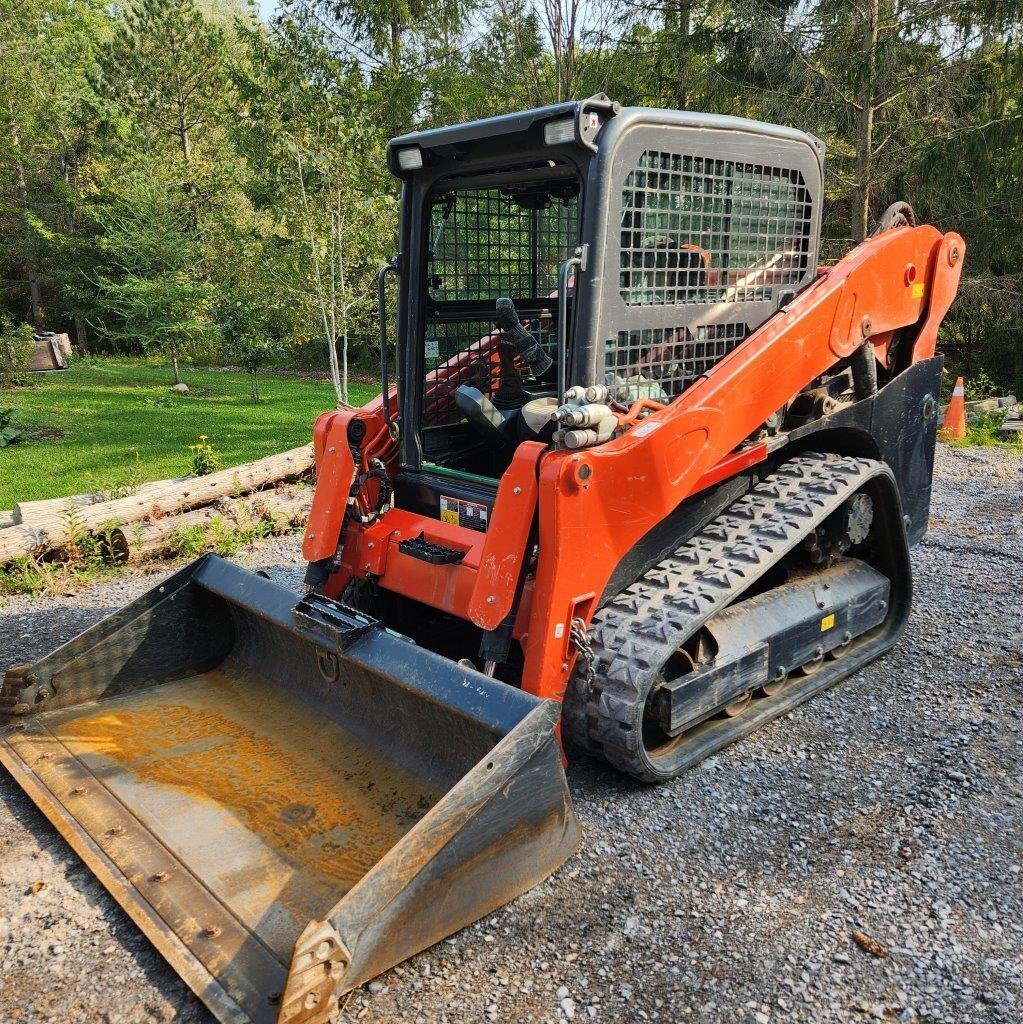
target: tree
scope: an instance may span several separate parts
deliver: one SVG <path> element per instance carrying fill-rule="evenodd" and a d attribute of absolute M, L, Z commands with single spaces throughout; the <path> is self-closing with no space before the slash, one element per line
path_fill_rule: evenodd
<path fill-rule="evenodd" d="M 94 270 L 96 312 L 105 338 L 146 350 L 162 347 L 170 358 L 175 384 L 181 383 L 181 357 L 186 351 L 214 353 L 220 337 L 213 316 L 219 275 L 243 248 L 249 212 L 239 185 L 246 171 L 230 143 L 228 128 L 231 94 L 228 72 L 228 35 L 190 0 L 132 0 L 99 56 L 94 91 L 104 115 L 108 154 L 97 167 L 86 213 L 98 236 L 99 265 Z"/>
<path fill-rule="evenodd" d="M 195 348 L 212 347 L 219 338 L 212 312 L 216 297 L 203 268 L 201 239 L 194 230 L 191 207 L 177 201 L 179 192 L 174 183 L 162 179 L 160 161 L 154 160 L 123 172 L 116 193 L 110 193 L 103 204 L 92 211 L 100 231 L 104 265 L 98 276 L 96 302 L 102 316 L 106 335 L 137 351 L 163 350 L 170 356 L 175 384 L 181 384 L 180 360 L 183 353 Z"/>
<path fill-rule="evenodd" d="M 354 61 L 371 86 L 365 96 L 373 102 L 372 117 L 388 137 L 408 131 L 420 121 L 422 112 L 429 110 L 433 85 L 460 64 L 460 55 L 472 36 L 471 23 L 474 15 L 487 13 L 482 0 L 291 0 L 283 0 L 283 18 L 295 33 L 315 41 L 322 50 Z"/>
<path fill-rule="evenodd" d="M 962 17 L 963 5 L 955 0 L 920 0 L 909 4 L 896 0 L 816 0 L 804 3 L 751 0 L 743 12 L 748 24 L 759 26 L 761 37 L 751 56 L 762 72 L 773 72 L 774 88 L 763 88 L 759 98 L 769 116 L 794 118 L 824 137 L 829 144 L 831 172 L 846 190 L 843 213 L 853 242 L 865 238 L 878 208 L 892 200 L 889 186 L 904 167 L 907 154 L 925 145 L 928 138 L 947 131 L 952 122 L 959 68 L 981 39 L 983 28 Z"/>
<path fill-rule="evenodd" d="M 218 325 L 223 337 L 223 348 L 229 359 L 243 367 L 249 375 L 253 402 L 259 404 L 262 400 L 260 395 L 258 375 L 260 371 L 282 356 L 281 348 L 268 332 L 262 310 L 240 299 L 229 301 L 218 310 L 217 317 Z"/>
<path fill-rule="evenodd" d="M 173 141 L 186 165 L 192 163 L 195 131 L 211 122 L 224 107 L 226 88 L 224 32 L 205 17 L 192 0 L 131 0 L 111 39 L 99 55 L 97 91 L 111 100 L 134 124 L 148 131 L 155 138 Z"/>
<path fill-rule="evenodd" d="M 251 58 L 236 85 L 245 111 L 239 127 L 239 143 L 251 167 L 250 194 L 257 207 L 273 211 L 272 227 L 268 229 L 263 245 L 277 257 L 268 263 L 277 290 L 289 300 L 304 331 L 317 323 L 325 345 L 339 403 L 348 402 L 348 358 L 353 331 L 371 339 L 375 304 L 373 278 L 379 266 L 392 256 L 396 235 L 394 187 L 386 171 L 383 147 L 385 138 L 370 109 L 371 102 L 356 62 L 327 48 L 328 31 L 315 35 L 305 21 L 280 20 L 271 39 L 256 30 L 250 34 Z"/>
<path fill-rule="evenodd" d="M 962 63 L 953 124 L 946 132 L 935 135 L 906 163 L 900 185 L 912 198 L 919 217 L 929 222 L 953 225 L 967 240 L 967 259 L 958 297 L 943 328 L 942 345 L 953 371 L 971 375 L 983 370 L 1002 387 L 1018 394 L 1023 390 L 1023 210 L 1019 198 L 1023 188 L 1023 45 L 1012 25 L 989 18 L 984 22 L 984 41 Z"/>
<path fill-rule="evenodd" d="M 84 101 L 88 92 L 86 74 L 99 39 L 109 22 L 98 0 L 21 0 L 6 6 L 0 24 L 0 172 L 0 261 L 7 269 L 3 276 L 16 307 L 23 312 L 39 327 L 47 325 L 47 285 L 52 283 L 52 267 L 47 265 L 46 245 L 40 234 L 48 230 L 73 230 L 68 195 L 78 162 Z M 84 326 L 78 321 L 75 331 L 81 343 L 84 339 Z"/>

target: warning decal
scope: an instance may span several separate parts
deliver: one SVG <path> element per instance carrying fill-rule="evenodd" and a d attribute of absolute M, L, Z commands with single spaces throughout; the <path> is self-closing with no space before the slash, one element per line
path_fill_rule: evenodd
<path fill-rule="evenodd" d="M 442 521 L 486 533 L 488 526 L 488 516 L 489 510 L 486 505 L 472 502 L 445 495 L 440 495 L 440 517 Z"/>

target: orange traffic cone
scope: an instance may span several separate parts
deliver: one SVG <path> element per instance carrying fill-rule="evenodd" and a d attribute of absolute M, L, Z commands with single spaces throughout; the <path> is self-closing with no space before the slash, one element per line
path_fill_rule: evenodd
<path fill-rule="evenodd" d="M 962 377 L 957 377 L 953 392 L 939 436 L 945 440 L 960 439 L 966 436 L 966 422 L 964 381 Z"/>

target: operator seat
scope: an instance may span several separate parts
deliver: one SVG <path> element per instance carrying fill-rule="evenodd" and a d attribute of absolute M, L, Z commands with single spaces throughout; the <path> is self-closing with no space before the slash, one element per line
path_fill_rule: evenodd
<path fill-rule="evenodd" d="M 485 395 L 478 388 L 462 385 L 457 388 L 454 397 L 455 404 L 458 410 L 487 444 L 491 448 L 499 451 L 504 450 L 513 438 L 512 422 L 519 409 L 500 409 Z"/>

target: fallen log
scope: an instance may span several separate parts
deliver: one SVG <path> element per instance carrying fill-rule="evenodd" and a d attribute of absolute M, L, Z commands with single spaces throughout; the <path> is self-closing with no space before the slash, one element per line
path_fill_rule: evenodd
<path fill-rule="evenodd" d="M 0 510 L 0 530 L 9 526 L 14 525 L 13 510 Z"/>
<path fill-rule="evenodd" d="M 12 519 L 12 525 L 28 525 L 41 518 L 43 519 L 54 514 L 66 514 L 70 506 L 75 508 L 99 503 L 106 499 L 102 493 L 88 493 L 65 497 L 22 502 L 16 503 L 11 513 Z"/>
<path fill-rule="evenodd" d="M 32 554 L 46 547 L 47 540 L 45 532 L 34 526 L 12 525 L 0 530 L 0 566 L 20 556 Z"/>
<path fill-rule="evenodd" d="M 260 521 L 275 523 L 279 527 L 304 523 L 311 507 L 312 488 L 296 488 L 289 491 L 262 491 L 239 498 L 223 498 L 210 505 L 195 510 L 140 523 L 125 524 L 100 535 L 100 548 L 105 560 L 113 565 L 179 553 L 178 548 L 183 531 L 208 527 L 212 520 L 221 518 L 231 527 L 254 525 Z"/>
<path fill-rule="evenodd" d="M 48 516 L 35 518 L 31 524 L 10 527 L 0 532 L 0 566 L 20 556 L 66 545 L 74 537 L 149 518 L 153 519 L 197 508 L 222 497 L 242 495 L 274 483 L 298 476 L 313 467 L 312 445 L 305 446 L 249 463 L 202 476 L 157 482 L 144 493 L 75 508 L 73 516 L 69 516 L 66 508 Z"/>
<path fill-rule="evenodd" d="M 54 515 L 67 516 L 70 508 L 76 509 L 83 506 L 92 505 L 114 500 L 102 492 L 97 492 L 62 498 L 45 499 L 17 503 L 12 511 L 14 525 L 27 525 L 46 520 Z M 121 495 L 117 497 L 131 497 L 142 503 L 154 496 L 159 497 L 165 494 L 170 486 L 184 485 L 199 478 L 190 475 L 184 477 L 165 479 L 146 483 L 136 488 L 128 495 Z"/>

